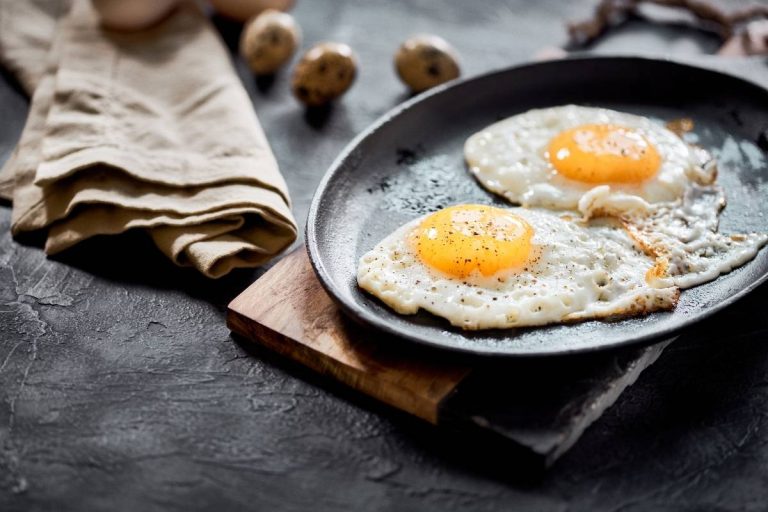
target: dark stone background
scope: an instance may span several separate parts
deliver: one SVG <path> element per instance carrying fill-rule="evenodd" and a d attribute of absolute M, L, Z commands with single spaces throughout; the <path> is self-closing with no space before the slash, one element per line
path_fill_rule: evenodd
<path fill-rule="evenodd" d="M 215 283 L 171 265 L 139 234 L 92 241 L 49 261 L 31 239 L 20 245 L 9 234 L 10 207 L 0 209 L 0 510 L 332 510 L 577 510 L 606 511 L 661 510 L 766 510 L 768 506 L 768 346 L 765 339 L 767 286 L 693 330 L 674 344 L 552 470 L 540 478 L 512 477 L 514 462 L 492 450 L 476 450 L 466 438 L 441 432 L 321 380 L 303 370 L 234 340 L 224 324 L 225 304 L 262 272 L 241 270 Z M 307 44 L 322 40 L 349 42 L 361 57 L 359 81 L 342 102 L 325 115 L 305 116 L 289 93 L 285 73 L 270 84 L 258 84 L 237 64 L 292 191 L 297 219 L 303 224 L 314 187 L 336 154 L 360 130 L 407 96 L 393 74 L 390 58 L 400 39 L 422 30 L 443 35 L 458 48 L 466 76 L 524 61 L 542 47 L 565 42 L 564 20 L 587 15 L 594 2 L 503 0 L 477 2 L 300 0 L 295 12 Z M 715 51 L 718 39 L 688 29 L 654 28 L 638 20 L 614 32 L 592 50 L 600 52 L 639 52 L 684 55 Z M 28 104 L 7 79 L 0 82 L 0 156 L 5 159 L 21 129 Z M 229 43 L 236 41 L 236 26 L 218 21 Z"/>

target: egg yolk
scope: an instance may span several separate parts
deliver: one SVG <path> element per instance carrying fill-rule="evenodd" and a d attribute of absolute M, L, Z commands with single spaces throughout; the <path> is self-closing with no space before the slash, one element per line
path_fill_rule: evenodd
<path fill-rule="evenodd" d="M 641 182 L 655 175 L 661 163 L 661 158 L 655 147 L 643 136 L 630 128 L 609 124 L 585 124 L 559 133 L 549 143 L 548 152 L 550 161 L 559 174 L 574 180 L 590 183 L 636 183 Z"/>
<path fill-rule="evenodd" d="M 449 207 L 436 212 L 426 217 L 412 233 L 410 239 L 419 257 L 426 265 L 458 278 L 464 278 L 476 271 L 485 276 L 490 276 L 502 270 L 520 267 L 529 259 L 532 249 L 532 238 L 534 230 L 526 220 L 505 210 L 488 206 L 470 204 Z"/>

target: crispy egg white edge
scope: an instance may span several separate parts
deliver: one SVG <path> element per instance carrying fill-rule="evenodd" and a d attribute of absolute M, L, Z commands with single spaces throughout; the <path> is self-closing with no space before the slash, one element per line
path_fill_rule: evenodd
<path fill-rule="evenodd" d="M 768 233 L 727 234 L 718 232 L 719 214 L 726 204 L 722 188 L 715 186 L 692 186 L 681 200 L 664 204 L 657 205 L 648 212 L 637 212 L 621 215 L 621 222 L 634 241 L 647 253 L 663 260 L 667 268 L 666 275 L 652 280 L 653 286 L 677 286 L 684 289 L 708 282 L 741 266 L 755 258 L 762 247 L 768 243 Z M 613 205 L 598 202 L 598 206 L 610 211 Z"/>

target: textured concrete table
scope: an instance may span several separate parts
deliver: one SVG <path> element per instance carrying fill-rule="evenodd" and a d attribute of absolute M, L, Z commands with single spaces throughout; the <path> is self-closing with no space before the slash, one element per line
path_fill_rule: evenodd
<path fill-rule="evenodd" d="M 502 454 L 467 447 L 453 437 L 359 397 L 232 339 L 224 323 L 224 306 L 262 271 L 243 271 L 213 283 L 170 265 L 138 236 L 93 241 L 52 262 L 37 247 L 13 242 L 8 233 L 10 208 L 2 206 L 0 218 L 0 510 L 207 510 L 513 510 L 764 510 L 768 499 L 768 467 L 766 287 L 681 337 L 541 480 L 520 479 Z M 526 1 L 464 2 L 376 2 L 304 0 L 295 11 L 308 42 L 331 39 L 349 42 L 361 55 L 360 79 L 346 99 L 322 119 L 305 117 L 289 95 L 285 75 L 267 87 L 242 74 L 292 191 L 297 218 L 303 221 L 314 186 L 335 155 L 353 135 L 405 97 L 387 61 L 399 41 L 413 32 L 428 31 L 444 35 L 461 51 L 466 76 L 526 60 L 540 48 L 564 41 L 563 20 L 583 16 L 593 2 Z M 713 51 L 718 41 L 691 31 L 653 30 L 633 22 L 601 42 L 595 51 L 644 51 L 682 54 Z M 0 158 L 5 158 L 21 128 L 28 104 L 7 80 L 0 80 Z M 232 27 L 222 24 L 229 43 L 236 40 Z"/>

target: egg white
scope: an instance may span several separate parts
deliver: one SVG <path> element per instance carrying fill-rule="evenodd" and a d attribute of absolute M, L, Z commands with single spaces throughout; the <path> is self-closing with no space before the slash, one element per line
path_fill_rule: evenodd
<path fill-rule="evenodd" d="M 689 145 L 671 131 L 645 117 L 599 108 L 568 105 L 556 107 L 531 110 L 495 123 L 469 137 L 464 146 L 464 155 L 470 171 L 482 186 L 516 204 L 562 209 L 575 209 L 584 195 L 596 187 L 607 188 L 610 195 L 621 199 L 634 210 L 645 209 L 651 203 L 672 201 L 681 197 L 690 183 L 711 183 L 717 177 L 714 162 L 706 151 Z M 654 176 L 638 184 L 610 184 L 596 185 L 566 178 L 555 170 L 548 158 L 547 151 L 550 141 L 561 132 L 584 124 L 614 124 L 632 128 L 654 145 L 661 158 L 660 168 Z"/>
<path fill-rule="evenodd" d="M 759 251 L 768 241 L 768 235 L 760 233 L 736 234 L 718 233 L 718 215 L 725 205 L 725 199 L 722 190 L 717 187 L 702 187 L 694 186 L 688 190 L 684 198 L 679 201 L 656 205 L 650 212 L 623 215 L 621 219 L 627 231 L 645 253 L 656 259 L 664 272 L 648 281 L 653 286 L 664 287 L 675 286 L 685 289 L 714 280 L 719 276 L 741 266 L 755 257 Z"/>
<path fill-rule="evenodd" d="M 637 249 L 629 235 L 616 223 L 602 220 L 585 225 L 545 210 L 510 208 L 512 212 L 526 219 L 534 230 L 533 242 L 538 256 L 522 270 L 501 272 L 489 277 L 476 273 L 464 279 L 459 279 L 425 265 L 408 242 L 408 236 L 424 218 L 417 218 L 394 231 L 360 259 L 357 278 L 358 285 L 401 314 L 415 314 L 420 308 L 448 320 L 452 325 L 467 329 L 504 328 L 539 325 L 596 318 L 628 316 L 674 307 L 680 292 L 674 287 L 651 287 L 645 280 L 645 274 L 654 264 L 654 260 Z"/>

